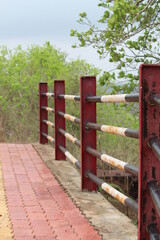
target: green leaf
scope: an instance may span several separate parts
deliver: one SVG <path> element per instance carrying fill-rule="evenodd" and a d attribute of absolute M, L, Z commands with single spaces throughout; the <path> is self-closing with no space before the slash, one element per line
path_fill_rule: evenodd
<path fill-rule="evenodd" d="M 83 18 L 87 17 L 87 16 L 86 12 L 83 12 L 78 15 Z"/>

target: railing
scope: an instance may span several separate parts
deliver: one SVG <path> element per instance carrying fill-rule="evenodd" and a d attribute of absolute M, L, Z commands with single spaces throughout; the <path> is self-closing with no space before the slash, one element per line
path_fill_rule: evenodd
<path fill-rule="evenodd" d="M 39 112 L 40 116 L 39 129 L 39 133 L 40 143 L 44 144 L 50 141 L 55 144 L 55 159 L 60 160 L 68 158 L 81 172 L 81 190 L 96 191 L 99 185 L 103 190 L 123 204 L 130 208 L 138 214 L 138 240 L 160 239 L 160 186 L 160 153 L 160 91 L 160 65 L 141 65 L 140 70 L 140 89 L 139 94 L 127 94 L 96 96 L 96 77 L 81 77 L 81 83 L 80 96 L 69 95 L 65 95 L 65 85 L 64 81 L 54 81 L 54 93 L 47 93 L 47 83 L 39 83 Z M 97 124 L 96 119 L 96 102 L 139 102 L 140 119 L 139 124 L 139 130 L 125 128 L 105 125 Z M 96 130 L 117 135 L 139 139 L 139 168 L 120 160 L 101 152 L 97 151 L 96 146 Z M 120 192 L 101 179 L 96 176 L 97 171 L 96 158 L 97 158 L 116 168 L 123 170 L 135 176 L 139 177 L 139 191 L 138 203 Z M 65 100 L 79 101 L 81 110 L 81 119 L 65 113 Z M 65 119 L 80 125 L 81 131 L 81 141 L 69 133 L 65 129 Z M 81 162 L 76 159 L 72 154 L 67 151 L 65 143 L 66 138 L 81 149 Z M 48 135 L 48 126 L 55 128 L 55 139 Z M 54 109 L 48 107 L 48 97 L 54 97 Z M 54 123 L 48 121 L 48 112 L 54 113 Z"/>

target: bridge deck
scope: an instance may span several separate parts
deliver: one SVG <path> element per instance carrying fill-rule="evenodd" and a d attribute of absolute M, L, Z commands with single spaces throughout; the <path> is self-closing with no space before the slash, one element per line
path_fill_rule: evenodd
<path fill-rule="evenodd" d="M 54 149 L 48 145 L 44 145 L 34 144 L 33 146 L 29 144 L 0 144 L 0 160 L 2 171 L 0 171 L 0 203 L 0 240 L 8 240 L 12 239 L 19 240 L 27 240 L 34 239 L 38 240 L 67 239 L 71 240 L 74 239 L 90 240 L 94 239 L 127 240 L 136 240 L 136 228 L 129 219 L 117 210 L 99 194 L 96 193 L 80 192 L 80 176 L 76 169 L 67 161 L 54 161 Z M 89 219 L 90 223 L 88 222 L 87 218 Z"/>
<path fill-rule="evenodd" d="M 18 240 L 29 240 L 33 239 L 38 240 L 51 240 L 55 239 L 59 240 L 63 239 L 74 240 L 81 239 L 85 240 L 90 239 L 100 240 L 101 238 L 97 231 L 93 228 L 68 196 L 64 191 L 56 179 L 46 165 L 41 159 L 35 150 L 32 145 L 16 144 L 0 144 L 0 154 L 2 174 L 1 178 L 0 201 L 1 199 L 0 228 L 0 240 L 7 240 L 11 239 Z"/>

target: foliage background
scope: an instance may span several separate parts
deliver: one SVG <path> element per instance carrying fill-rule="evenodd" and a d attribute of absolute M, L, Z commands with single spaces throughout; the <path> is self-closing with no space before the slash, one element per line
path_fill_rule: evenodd
<path fill-rule="evenodd" d="M 33 142 L 38 141 L 38 127 L 39 122 L 38 115 L 38 85 L 40 81 L 44 82 L 48 82 L 49 91 L 53 93 L 53 81 L 56 79 L 65 79 L 66 93 L 69 94 L 79 95 L 80 91 L 80 76 L 89 75 L 96 75 L 98 80 L 100 70 L 83 60 L 79 59 L 70 62 L 66 61 L 66 53 L 56 49 L 47 41 L 43 46 L 34 45 L 25 50 L 24 51 L 20 45 L 17 48 L 11 51 L 5 46 L 1 46 L 0 51 L 0 142 Z M 97 145 L 98 149 L 126 161 L 136 163 L 138 162 L 138 142 L 135 140 L 125 138 L 97 132 Z M 126 104 L 99 104 L 96 105 L 98 109 L 97 122 L 110 125 L 134 128 L 138 128 L 138 117 L 137 110 L 133 115 L 133 110 L 137 107 L 133 105 L 126 107 Z M 80 117 L 80 112 L 79 103 L 66 101 L 66 112 L 75 116 Z M 80 139 L 80 131 L 79 126 L 70 123 L 66 121 L 66 129 L 78 138 Z M 101 95 L 109 92 L 111 88 L 107 88 L 101 87 L 97 79 L 97 95 Z M 67 146 L 72 153 L 79 158 L 79 149 L 67 142 Z M 50 107 L 54 107 L 53 99 L 49 99 L 49 103 Z M 49 114 L 49 119 L 53 122 L 54 116 Z M 51 129 L 49 134 L 54 135 L 54 131 Z"/>
<path fill-rule="evenodd" d="M 78 30 L 72 29 L 70 35 L 78 39 L 78 44 L 76 44 L 72 47 L 84 47 L 91 46 L 96 49 L 100 58 L 108 58 L 108 61 L 112 64 L 113 68 L 108 71 L 107 68 L 100 80 L 101 85 L 105 85 L 112 84 L 113 92 L 122 90 L 128 93 L 136 89 L 139 84 L 138 82 L 139 78 L 138 70 L 141 63 L 152 64 L 160 63 L 160 42 L 159 44 L 160 36 L 160 0 L 99 0 L 97 9 L 101 8 L 103 12 L 102 16 L 96 22 L 92 22 L 86 12 L 81 12 L 78 22 L 86 28 L 82 33 Z M 126 84 L 116 86 L 117 80 Z"/>

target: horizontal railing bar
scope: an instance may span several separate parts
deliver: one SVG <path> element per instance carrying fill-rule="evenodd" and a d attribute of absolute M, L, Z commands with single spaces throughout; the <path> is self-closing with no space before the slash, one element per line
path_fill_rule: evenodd
<path fill-rule="evenodd" d="M 156 95 L 157 94 L 154 94 L 150 95 L 150 96 L 149 100 L 151 105 L 154 105 L 155 103 L 160 104 L 160 96 Z"/>
<path fill-rule="evenodd" d="M 111 133 L 109 134 L 114 134 L 116 135 L 129 137 L 138 139 L 139 137 L 139 130 L 137 130 L 126 128 L 119 127 L 106 125 L 93 123 L 92 122 L 88 122 L 86 125 L 87 128 L 89 128 L 97 130 L 104 132 Z"/>
<path fill-rule="evenodd" d="M 135 94 L 126 94 L 112 95 L 96 96 L 89 96 L 85 99 L 89 102 L 139 102 L 139 94 L 137 93 Z M 70 95 L 60 94 L 59 97 L 60 98 L 68 100 L 79 101 L 80 101 L 80 96 L 76 95 Z"/>
<path fill-rule="evenodd" d="M 80 101 L 80 96 L 74 95 L 69 95 L 61 94 L 59 95 L 58 96 L 58 97 L 63 99 L 67 100 Z"/>
<path fill-rule="evenodd" d="M 149 140 L 149 145 L 152 149 L 160 161 L 160 143 L 157 138 L 158 137 L 154 137 Z"/>
<path fill-rule="evenodd" d="M 123 136 L 134 138 L 138 139 L 139 137 L 139 131 L 137 130 L 127 128 L 123 128 L 119 127 L 111 126 L 100 124 L 99 124 L 88 122 L 86 125 L 87 129 L 88 128 L 99 130 L 103 132 L 105 132 L 118 135 Z M 80 124 L 80 119 L 71 115 L 67 114 L 64 113 L 59 111 L 58 114 L 63 117 L 75 123 Z"/>
<path fill-rule="evenodd" d="M 112 95 L 96 96 L 89 96 L 85 99 L 89 102 L 109 102 L 107 103 L 112 102 L 114 103 L 119 102 L 139 102 L 139 94 L 137 93 L 135 94 L 126 94 Z"/>
<path fill-rule="evenodd" d="M 125 171 L 130 173 L 138 177 L 138 168 L 132 165 L 115 158 L 103 153 L 99 152 L 96 150 L 90 147 L 87 147 L 86 150 L 89 153 L 97 157 L 105 162 L 106 162 L 111 165 Z M 72 142 L 78 146 L 80 147 L 81 145 L 80 141 L 64 130 L 63 129 L 59 129 L 59 132 Z"/>
<path fill-rule="evenodd" d="M 87 177 L 99 186 L 106 192 L 114 198 L 116 199 L 123 204 L 130 208 L 135 212 L 138 213 L 138 206 L 137 202 L 131 199 L 120 192 L 105 182 L 101 179 L 99 178 L 95 175 L 90 172 L 88 172 L 86 173 L 86 177 Z"/>
<path fill-rule="evenodd" d="M 42 135 L 47 138 L 50 142 L 55 143 L 55 139 L 48 135 L 42 132 Z"/>
<path fill-rule="evenodd" d="M 88 96 L 86 99 L 87 101 L 92 102 L 139 102 L 139 94 L 137 93 L 133 94 L 126 94 L 112 95 L 96 96 Z M 59 95 L 58 96 L 58 97 L 63 99 L 76 101 L 80 101 L 80 96 L 78 95 L 69 95 L 61 94 Z M 53 98 L 54 94 L 54 93 L 43 93 L 40 95 L 47 96 L 52 96 Z"/>
<path fill-rule="evenodd" d="M 78 124 L 80 124 L 80 119 L 71 115 L 63 113 L 64 112 L 59 111 L 58 114 L 60 116 L 65 118 L 66 119 Z"/>
<path fill-rule="evenodd" d="M 89 153 L 105 162 L 111 165 L 112 166 L 125 171 L 129 173 L 133 174 L 133 175 L 138 177 L 138 168 L 132 165 L 118 159 L 103 153 L 97 151 L 97 150 L 90 147 L 88 147 L 87 146 L 86 151 Z"/>
<path fill-rule="evenodd" d="M 60 145 L 59 144 L 59 148 L 70 161 L 79 169 L 81 168 L 81 165 L 79 160 L 75 158 L 72 154 L 67 151 L 67 149 Z"/>
<path fill-rule="evenodd" d="M 49 107 L 41 106 L 41 109 L 45 110 L 49 112 L 53 112 L 54 114 L 54 109 Z"/>
<path fill-rule="evenodd" d="M 153 101 L 158 104 L 160 104 L 160 96 L 154 95 L 153 96 Z"/>
<path fill-rule="evenodd" d="M 54 97 L 54 93 L 50 93 L 48 92 L 46 93 L 41 93 L 42 96 L 53 97 Z"/>
<path fill-rule="evenodd" d="M 54 123 L 51 122 L 47 120 L 45 120 L 41 121 L 49 126 L 51 126 L 53 129 L 55 127 Z"/>
<path fill-rule="evenodd" d="M 59 133 L 60 133 L 73 143 L 79 147 L 81 146 L 80 142 L 77 138 L 73 136 L 63 129 L 60 128 L 58 129 Z"/>
<path fill-rule="evenodd" d="M 147 226 L 147 230 L 150 236 L 150 240 L 160 240 L 160 234 L 158 232 L 156 227 L 154 223 L 152 223 Z"/>
<path fill-rule="evenodd" d="M 158 212 L 158 213 L 160 217 L 160 187 L 158 186 L 158 182 L 155 180 L 151 181 L 149 181 L 148 184 L 149 190 L 153 201 Z"/>

